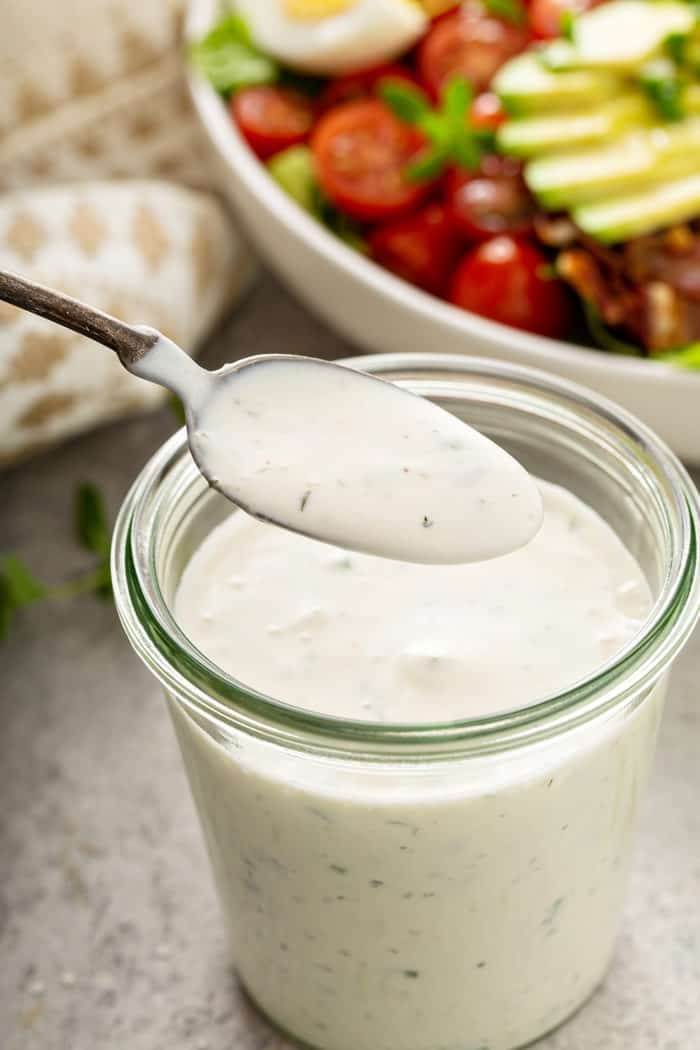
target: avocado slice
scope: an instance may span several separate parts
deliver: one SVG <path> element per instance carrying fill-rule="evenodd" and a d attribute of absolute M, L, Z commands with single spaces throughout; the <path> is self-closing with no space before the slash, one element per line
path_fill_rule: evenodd
<path fill-rule="evenodd" d="M 304 145 L 294 145 L 272 156 L 267 162 L 267 167 L 270 174 L 286 193 L 291 197 L 306 211 L 314 213 L 318 200 L 318 189 L 313 166 L 313 158 L 310 148 Z"/>
<path fill-rule="evenodd" d="M 696 16 L 692 4 L 662 0 L 614 0 L 593 9 L 575 20 L 573 41 L 557 40 L 540 51 L 541 61 L 551 70 L 604 69 L 609 71 L 630 72 L 662 52 L 667 38 L 672 35 L 688 33 L 696 23 Z"/>
<path fill-rule="evenodd" d="M 497 74 L 492 83 L 492 88 L 500 97 L 504 107 L 511 114 L 524 115 L 543 110 L 547 112 L 583 108 L 592 108 L 612 97 L 620 91 L 621 81 L 615 74 L 600 70 L 593 71 L 581 70 L 557 73 L 546 69 L 542 63 L 537 52 L 526 52 L 507 62 Z"/>
<path fill-rule="evenodd" d="M 614 243 L 652 232 L 672 224 L 689 220 L 700 214 L 700 173 L 669 181 L 665 180 L 636 193 L 580 205 L 572 210 L 572 219 L 583 231 L 606 243 Z"/>
<path fill-rule="evenodd" d="M 525 177 L 528 187 L 546 209 L 563 209 L 598 198 L 634 191 L 647 184 L 690 174 L 700 170 L 700 118 L 694 117 L 681 122 L 632 132 L 609 145 L 591 149 L 553 154 L 532 160 L 526 167 Z"/>
<path fill-rule="evenodd" d="M 544 153 L 594 144 L 608 142 L 624 131 L 652 126 L 656 121 L 656 115 L 653 108 L 646 98 L 637 92 L 628 92 L 590 111 L 576 111 L 556 114 L 552 116 L 535 116 L 507 121 L 497 132 L 497 145 L 500 151 L 518 157 L 534 157 Z"/>

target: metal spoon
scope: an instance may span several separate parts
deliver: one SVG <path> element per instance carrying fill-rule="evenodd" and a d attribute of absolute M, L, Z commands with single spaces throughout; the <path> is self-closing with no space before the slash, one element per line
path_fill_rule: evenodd
<path fill-rule="evenodd" d="M 128 372 L 168 388 L 182 400 L 185 408 L 189 447 L 196 464 L 209 484 L 252 516 L 335 545 L 401 560 L 431 563 L 460 563 L 497 557 L 526 544 L 538 530 L 543 516 L 539 490 L 522 466 L 498 446 L 437 405 L 385 381 L 347 367 L 307 357 L 269 355 L 246 358 L 213 372 L 201 368 L 179 347 L 152 327 L 129 325 L 79 301 L 11 273 L 0 271 L 0 299 L 55 322 L 112 349 Z"/>

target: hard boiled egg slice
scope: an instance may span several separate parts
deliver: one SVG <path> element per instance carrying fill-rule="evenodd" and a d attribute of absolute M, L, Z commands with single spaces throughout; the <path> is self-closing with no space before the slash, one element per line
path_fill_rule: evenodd
<path fill-rule="evenodd" d="M 322 75 L 336 75 L 370 67 L 394 58 L 414 44 L 428 26 L 428 17 L 417 0 L 236 0 L 236 9 L 246 22 L 257 46 L 284 65 L 300 71 Z"/>

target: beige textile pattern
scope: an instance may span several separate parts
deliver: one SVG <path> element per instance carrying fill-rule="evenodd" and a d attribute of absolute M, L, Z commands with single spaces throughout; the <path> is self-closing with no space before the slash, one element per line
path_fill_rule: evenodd
<path fill-rule="evenodd" d="M 150 323 L 191 351 L 211 327 L 246 280 L 250 269 L 249 251 L 232 232 L 226 213 L 212 197 L 160 181 L 94 183 L 5 194 L 0 199 L 0 267 L 16 270 L 85 300 L 130 322 Z M 125 373 L 112 352 L 37 317 L 0 303 L 0 464 L 11 462 L 90 426 L 129 411 L 147 410 L 162 401 L 165 391 Z"/>
<path fill-rule="evenodd" d="M 190 105 L 184 84 L 181 34 L 183 0 L 2 0 L 0 19 L 0 190 L 74 179 L 161 176 L 203 186 L 211 183 L 209 152 Z"/>

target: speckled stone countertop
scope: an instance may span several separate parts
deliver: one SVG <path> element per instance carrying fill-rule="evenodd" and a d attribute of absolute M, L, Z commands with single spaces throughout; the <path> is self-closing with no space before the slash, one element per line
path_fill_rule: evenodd
<path fill-rule="evenodd" d="M 1 652 L 0 723 L 0 1046 L 6 1050 L 279 1050 L 289 1046 L 243 1000 L 232 974 L 204 850 L 174 738 L 159 691 L 124 639 L 112 608 L 87 597 L 62 607 L 37 607 L 23 617 Z M 622 937 L 615 964 L 603 988 L 566 1026 L 537 1044 L 538 1050 L 697 1050 L 700 1046 L 700 785 L 700 635 L 696 635 L 677 664 L 643 823 Z M 73 485 L 90 478 L 103 484 L 113 514 L 138 468 L 175 426 L 165 410 L 160 415 L 101 430 L 0 478 L 0 550 L 22 553 L 39 575 L 50 580 L 79 569 L 84 561 L 73 540 L 69 519 Z M 205 356 L 212 365 L 246 352 L 297 351 L 332 357 L 352 351 L 296 305 L 269 277 L 259 283 Z"/>

